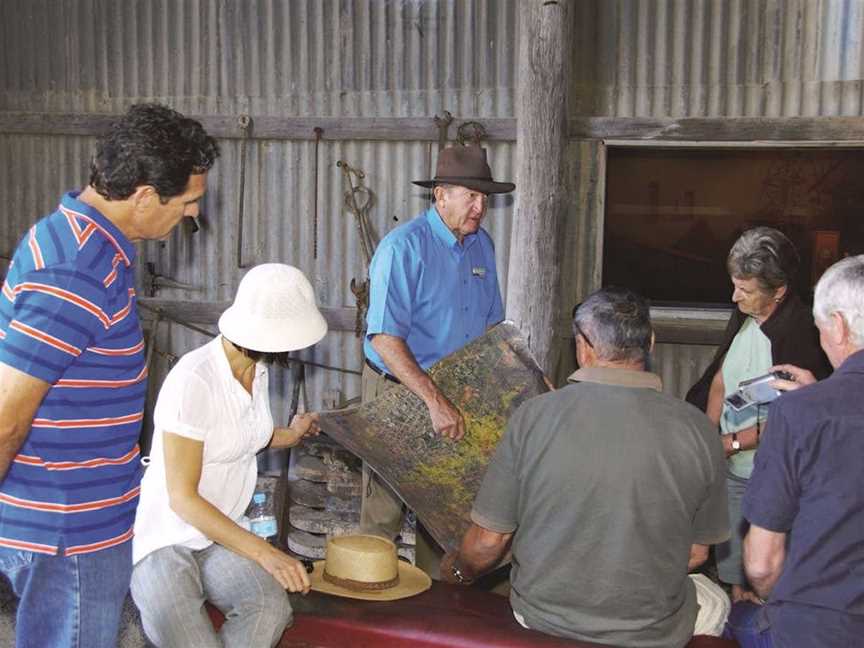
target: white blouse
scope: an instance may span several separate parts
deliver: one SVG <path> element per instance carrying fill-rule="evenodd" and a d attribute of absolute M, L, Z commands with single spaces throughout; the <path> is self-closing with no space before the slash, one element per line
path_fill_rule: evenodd
<path fill-rule="evenodd" d="M 152 552 L 167 546 L 179 545 L 196 550 L 205 548 L 213 542 L 179 517 L 170 508 L 167 490 L 164 451 L 164 433 L 168 432 L 204 442 L 199 494 L 229 518 L 239 523 L 254 493 L 257 475 L 256 454 L 270 441 L 273 431 L 273 421 L 269 406 L 267 368 L 262 364 L 257 364 L 251 396 L 233 376 L 219 336 L 207 344 L 184 355 L 169 373 L 160 389 L 154 412 L 154 433 L 150 456 L 151 461 L 142 480 L 133 538 L 133 562 L 137 563 Z"/>

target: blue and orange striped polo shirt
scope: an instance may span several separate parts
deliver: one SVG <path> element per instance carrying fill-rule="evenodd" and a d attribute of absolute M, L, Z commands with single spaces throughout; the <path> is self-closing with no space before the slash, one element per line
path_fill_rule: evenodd
<path fill-rule="evenodd" d="M 141 475 L 138 441 L 146 395 L 146 370 L 143 337 L 137 311 L 134 284 L 134 247 L 116 226 L 95 209 L 77 200 L 77 193 L 67 193 L 56 211 L 38 222 L 24 236 L 13 257 L 0 296 L 0 361 L 52 385 L 34 418 L 31 430 L 0 485 L 0 546 L 49 554 L 76 555 L 115 546 L 131 539 Z"/>

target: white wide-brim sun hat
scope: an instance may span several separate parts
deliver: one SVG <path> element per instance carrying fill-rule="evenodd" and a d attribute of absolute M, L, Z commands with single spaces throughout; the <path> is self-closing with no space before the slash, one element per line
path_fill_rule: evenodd
<path fill-rule="evenodd" d="M 253 267 L 244 276 L 239 284 L 233 304 L 223 312 L 218 323 L 219 332 L 231 342 L 244 348 L 261 352 L 278 353 L 302 349 L 319 342 L 328 331 L 327 323 L 317 307 L 313 289 L 309 281 L 299 269 L 285 264 L 269 263 Z"/>

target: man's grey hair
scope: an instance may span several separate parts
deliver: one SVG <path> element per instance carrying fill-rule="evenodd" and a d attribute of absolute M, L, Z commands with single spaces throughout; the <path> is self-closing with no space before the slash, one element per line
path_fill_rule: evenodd
<path fill-rule="evenodd" d="M 652 329 L 650 319 L 649 301 L 628 289 L 611 287 L 598 290 L 590 295 L 574 309 L 573 320 L 573 328 L 574 336 L 581 334 L 593 348 L 599 359 L 614 362 L 639 362 L 647 364 L 651 349 Z"/>
<path fill-rule="evenodd" d="M 441 187 L 446 193 L 457 187 L 457 185 L 446 183 L 436 183 L 432 189 L 433 201 L 437 202 L 437 198 L 435 196 L 435 188 Z"/>
<path fill-rule="evenodd" d="M 815 288 L 813 312 L 814 318 L 819 322 L 827 322 L 833 313 L 839 313 L 845 320 L 850 330 L 850 342 L 857 348 L 864 348 L 864 254 L 846 258 L 834 264 L 822 275 Z"/>
<path fill-rule="evenodd" d="M 739 237 L 730 250 L 727 260 L 727 269 L 731 277 L 741 279 L 755 278 L 765 291 L 773 291 L 783 286 L 791 286 L 797 275 L 800 262 L 800 257 L 793 243 L 781 231 L 768 227 L 757 227 L 746 231 Z"/>

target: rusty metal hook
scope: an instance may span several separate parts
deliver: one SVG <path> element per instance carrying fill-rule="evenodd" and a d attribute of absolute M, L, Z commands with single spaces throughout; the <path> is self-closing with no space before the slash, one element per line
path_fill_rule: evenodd
<path fill-rule="evenodd" d="M 487 131 L 483 125 L 476 121 L 468 121 L 459 125 L 457 129 L 457 140 L 460 145 L 466 145 L 466 141 L 478 146 L 480 145 L 482 140 L 488 137 Z"/>
<path fill-rule="evenodd" d="M 342 171 L 349 185 L 349 190 L 345 192 L 345 204 L 353 213 L 357 221 L 358 231 L 362 252 L 367 266 L 371 262 L 372 252 L 371 238 L 368 231 L 366 211 L 371 204 L 371 192 L 363 186 L 361 181 L 365 178 L 365 174 L 362 170 L 351 167 L 345 160 L 339 160 L 336 164 Z M 358 204 L 356 198 L 358 193 L 365 193 L 368 199 L 363 203 L 363 209 Z M 355 185 L 351 175 L 357 178 L 359 184 Z"/>

